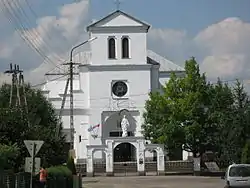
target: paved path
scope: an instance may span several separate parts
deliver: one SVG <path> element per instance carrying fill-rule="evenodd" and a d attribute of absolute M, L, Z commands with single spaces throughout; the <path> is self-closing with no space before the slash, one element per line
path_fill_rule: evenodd
<path fill-rule="evenodd" d="M 83 180 L 84 184 L 83 185 L 84 188 L 223 188 L 224 186 L 224 181 L 219 178 L 205 177 L 183 176 L 146 176 L 142 177 L 136 176 L 132 176 L 134 177 L 106 177 L 84 178 Z"/>

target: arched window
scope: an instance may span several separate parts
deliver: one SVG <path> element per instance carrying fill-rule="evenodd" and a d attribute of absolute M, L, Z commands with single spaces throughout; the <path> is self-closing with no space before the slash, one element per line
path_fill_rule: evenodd
<path fill-rule="evenodd" d="M 125 36 L 122 40 L 122 58 L 129 58 L 129 39 L 126 37 Z"/>
<path fill-rule="evenodd" d="M 114 38 L 109 38 L 108 43 L 108 55 L 109 59 L 115 59 L 116 57 L 116 44 L 114 43 L 116 43 Z"/>

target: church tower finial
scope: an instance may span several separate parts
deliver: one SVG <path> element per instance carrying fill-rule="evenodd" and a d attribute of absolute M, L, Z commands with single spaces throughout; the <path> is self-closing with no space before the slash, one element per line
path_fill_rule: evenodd
<path fill-rule="evenodd" d="M 116 8 L 118 10 L 120 10 L 121 0 L 115 0 Z"/>

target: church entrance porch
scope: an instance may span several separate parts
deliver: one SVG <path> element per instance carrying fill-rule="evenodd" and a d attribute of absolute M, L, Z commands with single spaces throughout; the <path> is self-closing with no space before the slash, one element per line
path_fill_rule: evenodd
<path fill-rule="evenodd" d="M 137 173 L 139 175 L 146 175 L 145 168 L 145 150 L 155 150 L 157 153 L 157 174 L 160 175 L 165 174 L 164 170 L 165 170 L 164 154 L 163 150 L 163 146 L 159 145 L 151 144 L 146 144 L 143 137 L 121 137 L 117 138 L 111 138 L 107 139 L 105 145 L 93 145 L 87 146 L 87 176 L 94 176 L 94 167 L 93 152 L 97 150 L 102 150 L 105 154 L 105 162 L 106 172 L 107 176 L 120 175 L 125 175 L 133 173 Z M 114 156 L 121 156 L 122 152 L 117 152 L 116 154 L 115 148 L 120 148 L 124 149 L 127 145 L 133 145 L 123 150 L 123 152 L 130 148 L 135 148 L 136 157 L 131 157 L 129 160 L 129 155 L 124 157 L 123 158 L 124 162 L 115 162 Z M 134 161 L 131 159 L 135 159 Z M 130 155 L 133 156 L 133 154 Z"/>

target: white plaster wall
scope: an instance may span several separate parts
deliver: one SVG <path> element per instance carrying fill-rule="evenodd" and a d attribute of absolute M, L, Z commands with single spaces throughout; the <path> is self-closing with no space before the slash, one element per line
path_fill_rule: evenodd
<path fill-rule="evenodd" d="M 90 95 L 89 88 L 90 84 L 89 77 L 89 72 L 81 72 L 80 75 L 79 83 L 80 87 L 84 94 L 84 95 L 81 96 L 81 100 L 83 100 L 85 105 L 85 108 L 89 108 L 90 106 Z"/>
<path fill-rule="evenodd" d="M 74 124 L 75 128 L 74 141 L 74 146 L 76 154 L 76 158 L 86 158 L 86 145 L 88 145 L 88 133 L 87 131 L 89 123 L 89 118 L 88 114 L 82 114 L 74 115 Z M 84 74 L 83 73 L 82 78 L 83 83 L 80 83 L 79 77 L 75 75 L 75 78 L 73 82 L 74 98 L 74 108 L 77 109 L 87 109 L 89 105 L 89 101 L 87 100 L 89 96 L 88 94 L 89 94 L 88 90 L 84 91 L 84 90 L 89 88 L 88 83 L 88 74 Z M 52 81 L 45 84 L 42 90 L 46 91 L 50 91 L 49 92 L 47 96 L 50 100 L 50 101 L 56 109 L 60 109 L 61 108 L 62 100 L 62 96 L 64 93 L 65 88 L 66 84 L 66 80 L 64 79 L 65 80 Z M 63 115 L 62 118 L 63 128 L 65 129 L 69 129 L 70 127 L 70 116 L 68 115 Z M 66 98 L 64 109 L 69 109 L 70 107 L 69 88 L 68 91 L 68 95 Z M 79 142 L 79 135 L 81 135 L 83 141 Z"/>
<path fill-rule="evenodd" d="M 74 144 L 78 146 L 77 151 L 78 149 L 78 156 L 77 154 L 78 159 L 82 159 L 87 157 L 87 150 L 86 146 L 90 144 L 89 143 L 88 131 L 87 131 L 89 123 L 89 117 L 88 115 L 84 115 L 82 116 L 78 116 L 80 117 L 79 120 L 81 122 L 77 122 L 79 123 L 78 130 L 76 132 L 77 137 L 76 144 Z M 81 142 L 79 142 L 79 135 L 81 135 Z"/>
<path fill-rule="evenodd" d="M 61 107 L 63 96 L 66 84 L 66 80 L 65 79 L 63 80 L 52 81 L 45 84 L 42 90 L 45 91 L 49 91 L 49 93 L 47 95 L 48 99 L 49 98 L 53 105 L 56 109 L 60 109 Z M 87 108 L 89 104 L 88 105 L 88 100 L 84 100 L 85 98 L 87 99 L 88 97 L 88 91 L 84 91 L 85 87 L 83 88 L 81 88 L 80 81 L 79 77 L 78 76 L 74 79 L 73 83 L 74 99 L 74 107 L 77 108 Z M 67 95 L 64 108 L 67 109 L 70 107 L 70 100 L 69 96 L 70 90 L 70 85 L 68 88 Z M 81 80 L 86 80 L 86 83 L 89 83 L 87 79 L 87 78 Z M 87 89 L 88 87 L 88 86 L 86 87 Z"/>
<path fill-rule="evenodd" d="M 114 102 L 112 98 L 111 88 L 111 84 L 112 80 L 128 80 L 129 88 L 129 96 L 130 94 L 129 100 L 132 102 L 135 109 L 140 110 L 144 107 L 145 102 L 148 98 L 148 93 L 150 90 L 150 70 L 142 71 L 113 71 L 97 72 L 93 72 L 89 73 L 90 75 L 90 97 L 91 95 L 90 102 L 90 107 L 91 111 L 90 118 L 90 125 L 95 125 L 101 123 L 101 113 L 104 111 L 117 110 L 118 112 L 119 107 L 112 106 L 112 102 Z M 90 145 L 98 145 L 102 144 L 101 139 L 94 139 L 90 136 Z M 95 152 L 95 157 L 101 157 L 100 152 Z M 138 130 L 141 130 L 140 126 L 140 122 L 138 122 Z M 99 130 L 102 133 L 102 128 L 106 127 L 101 126 Z M 141 116 L 142 119 L 142 113 Z"/>
<path fill-rule="evenodd" d="M 96 65 L 102 65 L 123 64 L 146 64 L 147 52 L 146 45 L 147 47 L 146 33 L 92 33 L 91 32 L 90 37 L 96 37 L 98 38 L 90 43 L 90 47 L 92 52 L 92 59 L 91 64 Z M 121 56 L 121 49 L 122 51 L 121 44 L 121 40 L 123 36 L 128 36 L 130 40 L 130 58 L 128 59 L 122 59 Z M 113 60 L 112 59 L 108 59 L 108 38 L 111 36 L 115 36 L 116 40 L 116 47 L 117 59 Z"/>

